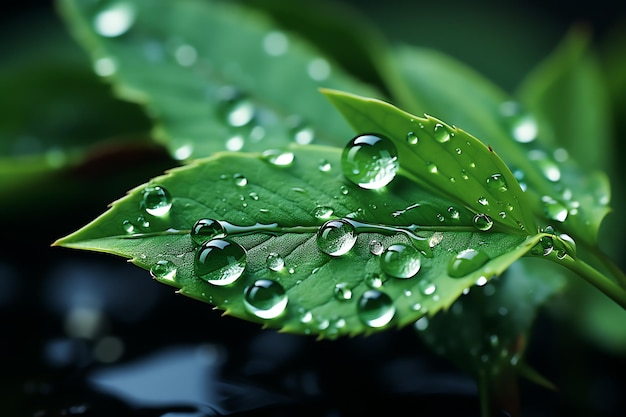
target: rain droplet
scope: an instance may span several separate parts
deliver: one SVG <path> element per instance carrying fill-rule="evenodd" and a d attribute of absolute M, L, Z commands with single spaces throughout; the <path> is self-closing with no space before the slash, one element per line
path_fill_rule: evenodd
<path fill-rule="evenodd" d="M 272 252 L 270 253 L 269 253 L 266 259 L 266 264 L 269 269 L 277 272 L 283 270 L 285 266 L 285 262 L 283 258 L 278 253 Z"/>
<path fill-rule="evenodd" d="M 395 315 L 396 309 L 390 297 L 386 294 L 377 290 L 368 290 L 360 297 L 357 307 L 359 318 L 367 325 L 374 328 L 380 328 L 389 324 Z"/>
<path fill-rule="evenodd" d="M 477 200 L 478 203 L 484 206 L 489 205 L 488 199 L 486 197 L 482 196 Z"/>
<path fill-rule="evenodd" d="M 383 187 L 390 183 L 396 175 L 399 165 L 396 146 L 388 138 L 378 135 L 367 134 L 358 136 L 352 139 L 343 150 L 342 157 L 342 169 L 343 173 L 348 179 L 362 188 L 369 189 L 378 189 Z"/>
<path fill-rule="evenodd" d="M 340 256 L 351 250 L 355 243 L 357 238 L 353 225 L 343 219 L 327 221 L 319 230 L 317 234 L 317 245 L 321 251 L 331 256 Z"/>
<path fill-rule="evenodd" d="M 126 233 L 131 234 L 135 232 L 136 228 L 134 224 L 130 221 L 128 220 L 124 220 L 122 223 L 122 227 Z"/>
<path fill-rule="evenodd" d="M 407 143 L 411 144 L 409 145 L 414 145 L 418 144 L 419 140 L 419 139 L 416 133 L 412 131 L 410 132 L 408 132 L 406 137 Z"/>
<path fill-rule="evenodd" d="M 495 173 L 497 174 L 493 174 L 486 179 L 487 186 L 488 190 L 504 192 L 507 191 L 508 187 L 505 179 L 503 175 L 499 173 Z"/>
<path fill-rule="evenodd" d="M 452 258 L 448 264 L 447 272 L 450 277 L 457 278 L 463 277 L 477 270 L 489 261 L 488 255 L 481 251 L 473 249 L 467 249 L 462 251 Z"/>
<path fill-rule="evenodd" d="M 389 275 L 398 278 L 410 278 L 416 275 L 419 271 L 421 267 L 421 262 L 419 253 L 413 246 L 409 246 L 402 244 L 394 244 L 387 248 L 380 259 L 380 265 L 382 270 Z"/>
<path fill-rule="evenodd" d="M 238 244 L 228 239 L 213 239 L 202 244 L 196 253 L 194 268 L 197 275 L 201 278 L 214 285 L 223 286 L 231 284 L 237 280 L 244 272 L 246 265 L 246 252 L 244 248 Z"/>
<path fill-rule="evenodd" d="M 286 122 L 289 126 L 289 131 L 291 136 L 295 142 L 301 145 L 304 145 L 312 143 L 315 137 L 315 132 L 313 128 L 309 125 L 304 122 L 300 117 L 296 116 L 290 116 Z"/>
<path fill-rule="evenodd" d="M 332 167 L 329 161 L 325 159 L 321 159 L 318 164 L 318 169 L 323 172 L 328 172 L 330 171 Z"/>
<path fill-rule="evenodd" d="M 337 300 L 342 301 L 350 300 L 352 297 L 352 291 L 348 283 L 343 282 L 335 285 L 334 291 L 334 295 Z"/>
<path fill-rule="evenodd" d="M 174 52 L 174 57 L 178 64 L 184 67 L 188 67 L 193 65 L 196 61 L 198 56 L 196 49 L 192 46 L 187 44 L 179 45 Z"/>
<path fill-rule="evenodd" d="M 288 298 L 285 289 L 278 283 L 274 281 L 265 279 L 255 280 L 253 285 L 249 286 L 245 291 L 244 298 L 244 304 L 248 311 L 257 317 L 264 319 L 272 319 L 281 315 L 285 310 L 288 303 Z"/>
<path fill-rule="evenodd" d="M 243 174 L 237 173 L 233 175 L 233 177 L 234 181 L 237 186 L 241 186 L 242 187 L 247 185 L 248 181 L 246 177 Z"/>
<path fill-rule="evenodd" d="M 94 17 L 93 24 L 96 32 L 105 37 L 117 37 L 127 32 L 134 23 L 136 14 L 135 9 L 132 4 L 124 2 L 116 2 L 100 12 Z"/>
<path fill-rule="evenodd" d="M 172 262 L 168 260 L 159 260 L 150 270 L 151 275 L 156 279 L 174 281 L 177 271 L 176 265 Z"/>
<path fill-rule="evenodd" d="M 144 189 L 142 195 L 141 207 L 149 214 L 158 217 L 166 215 L 172 207 L 172 201 L 169 192 L 164 188 L 160 186 L 149 186 Z"/>
<path fill-rule="evenodd" d="M 438 168 L 436 164 L 429 162 L 427 162 L 427 170 L 431 173 L 435 174 L 438 172 Z"/>
<path fill-rule="evenodd" d="M 440 123 L 436 123 L 434 127 L 434 137 L 438 142 L 443 143 L 449 141 L 451 136 L 449 131 L 446 126 Z"/>
<path fill-rule="evenodd" d="M 315 208 L 313 213 L 316 218 L 326 220 L 330 218 L 333 214 L 334 213 L 334 209 L 330 207 L 324 206 L 319 206 Z"/>
<path fill-rule="evenodd" d="M 426 296 L 432 295 L 436 292 L 436 288 L 435 284 L 428 280 L 424 279 L 423 278 L 418 284 L 419 289 L 422 294 Z"/>
<path fill-rule="evenodd" d="M 456 220 L 458 220 L 460 217 L 460 212 L 453 207 L 451 205 L 447 210 L 449 214 L 451 219 Z"/>
<path fill-rule="evenodd" d="M 545 213 L 547 217 L 551 219 L 559 222 L 563 222 L 567 219 L 568 215 L 568 211 L 566 207 L 560 203 L 549 196 L 543 196 L 541 200 L 543 204 Z"/>
<path fill-rule="evenodd" d="M 481 213 L 480 214 L 476 214 L 473 219 L 473 224 L 475 228 L 481 231 L 489 231 L 493 226 L 493 221 L 487 214 Z"/>
<path fill-rule="evenodd" d="M 214 238 L 221 237 L 225 237 L 227 233 L 223 225 L 219 221 L 212 219 L 205 218 L 197 220 L 191 229 L 190 234 L 191 238 L 196 244 L 200 245 Z"/>
<path fill-rule="evenodd" d="M 381 255 L 383 252 L 384 248 L 383 243 L 377 240 L 374 240 L 370 241 L 369 246 L 370 253 L 376 256 Z"/>
<path fill-rule="evenodd" d="M 292 165 L 294 161 L 295 157 L 293 152 L 275 149 L 264 151 L 262 155 L 263 159 L 273 165 L 278 166 L 284 167 Z"/>
<path fill-rule="evenodd" d="M 374 273 L 366 275 L 365 280 L 366 285 L 371 288 L 379 288 L 383 285 L 383 281 L 379 274 L 377 273 Z"/>

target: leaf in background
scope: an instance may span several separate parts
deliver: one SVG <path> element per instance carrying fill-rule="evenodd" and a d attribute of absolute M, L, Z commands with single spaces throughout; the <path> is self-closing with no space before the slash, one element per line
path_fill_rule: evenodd
<path fill-rule="evenodd" d="M 405 79 L 404 87 L 411 90 L 415 99 L 403 105 L 407 110 L 416 113 L 426 113 L 454 124 L 490 145 L 504 160 L 531 197 L 537 218 L 569 234 L 579 242 L 595 246 L 600 223 L 608 211 L 609 195 L 608 180 L 604 174 L 583 172 L 570 157 L 564 148 L 552 149 L 544 141 L 544 134 L 537 124 L 534 114 L 473 70 L 450 57 L 434 51 L 407 46 L 398 48 L 396 55 L 397 67 Z M 403 91 L 396 95 L 401 99 L 407 92 Z"/>
<path fill-rule="evenodd" d="M 219 1 L 180 0 L 175 2 L 160 0 L 137 0 L 121 3 L 113 1 L 100 2 L 97 6 L 86 0 L 61 0 L 60 5 L 62 14 L 74 35 L 91 54 L 97 72 L 111 82 L 120 97 L 144 105 L 157 124 L 155 135 L 166 144 L 176 159 L 198 158 L 222 150 L 249 150 L 258 151 L 285 146 L 290 143 L 343 144 L 350 131 L 346 123 L 318 93 L 319 86 L 345 89 L 377 95 L 373 90 L 355 81 L 298 36 L 275 27 L 266 15 L 238 5 Z"/>
<path fill-rule="evenodd" d="M 493 222 L 495 230 L 511 233 L 533 234 L 537 229 L 534 220 L 529 214 L 527 199 L 514 176 L 497 154 L 481 142 L 464 131 L 448 125 L 432 117 L 420 118 L 405 112 L 385 102 L 336 91 L 324 90 L 325 94 L 350 123 L 357 132 L 380 134 L 390 139 L 396 145 L 401 173 L 417 183 L 472 211 L 476 216 L 487 215 Z"/>
<path fill-rule="evenodd" d="M 536 244 L 542 235 L 487 233 L 476 230 L 472 224 L 473 213 L 428 193 L 401 176 L 379 190 L 364 189 L 346 181 L 342 173 L 340 149 L 295 145 L 288 152 L 259 154 L 224 153 L 180 167 L 137 188 L 113 204 L 110 210 L 80 230 L 57 241 L 57 245 L 87 250 L 107 252 L 129 258 L 138 266 L 150 270 L 158 281 L 180 288 L 182 294 L 213 304 L 231 315 L 291 332 L 314 334 L 331 338 L 348 334 L 368 333 L 391 326 L 402 326 L 447 307 L 471 285 L 483 285 L 494 275 L 498 275 Z M 191 230 L 212 230 L 218 225 L 216 235 L 195 232 L 192 240 Z"/>

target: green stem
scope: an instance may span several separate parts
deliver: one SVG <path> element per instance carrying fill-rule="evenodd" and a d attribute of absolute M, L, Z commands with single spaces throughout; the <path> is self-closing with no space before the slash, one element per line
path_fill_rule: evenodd
<path fill-rule="evenodd" d="M 554 260 L 568 269 L 574 272 L 598 289 L 626 310 L 626 290 L 586 263 L 580 260 L 581 259 L 576 260 L 566 255 L 563 259 L 549 258 Z"/>

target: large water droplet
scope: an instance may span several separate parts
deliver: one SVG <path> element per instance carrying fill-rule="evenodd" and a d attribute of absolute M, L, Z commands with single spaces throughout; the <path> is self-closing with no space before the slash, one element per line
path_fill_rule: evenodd
<path fill-rule="evenodd" d="M 196 244 L 200 245 L 205 242 L 214 238 L 221 237 L 225 237 L 227 233 L 223 225 L 219 221 L 212 219 L 204 218 L 206 219 L 200 219 L 195 223 L 191 229 L 190 234 L 191 238 Z"/>
<path fill-rule="evenodd" d="M 285 289 L 278 283 L 274 281 L 265 279 L 260 279 L 255 282 L 245 290 L 244 299 L 244 304 L 248 311 L 254 315 L 262 319 L 272 319 L 281 315 L 285 310 L 288 303 L 288 298 Z"/>
<path fill-rule="evenodd" d="M 273 165 L 278 166 L 284 167 L 292 165 L 294 161 L 295 157 L 293 152 L 275 149 L 274 149 L 264 151 L 262 155 L 263 159 Z"/>
<path fill-rule="evenodd" d="M 135 21 L 135 9 L 132 4 L 124 2 L 117 2 L 100 11 L 94 18 L 93 23 L 95 31 L 101 35 L 107 37 L 117 37 L 127 32 Z"/>
<path fill-rule="evenodd" d="M 475 228 L 481 231 L 489 231 L 493 226 L 493 221 L 487 214 L 481 213 L 480 214 L 476 214 L 473 219 L 473 224 Z"/>
<path fill-rule="evenodd" d="M 266 264 L 269 269 L 277 272 L 282 270 L 285 266 L 285 262 L 281 255 L 277 253 L 273 252 L 269 253 L 266 259 Z"/>
<path fill-rule="evenodd" d="M 153 277 L 160 280 L 174 281 L 177 272 L 177 268 L 175 264 L 168 260 L 160 260 L 151 268 L 150 272 Z"/>
<path fill-rule="evenodd" d="M 444 143 L 450 140 L 451 135 L 447 127 L 439 123 L 437 123 L 434 127 L 433 135 L 436 140 L 441 143 Z"/>
<path fill-rule="evenodd" d="M 340 256 L 351 250 L 355 243 L 357 238 L 353 225 L 343 219 L 327 221 L 319 230 L 317 234 L 317 244 L 320 250 L 325 253 L 332 256 Z"/>
<path fill-rule="evenodd" d="M 359 318 L 367 325 L 371 327 L 378 328 L 386 326 L 394 317 L 396 309 L 390 297 L 386 294 L 377 290 L 368 290 L 360 297 L 357 307 Z"/>
<path fill-rule="evenodd" d="M 169 192 L 164 188 L 160 186 L 149 186 L 144 189 L 142 195 L 141 207 L 149 214 L 155 216 L 163 216 L 168 213 L 172 206 L 172 201 Z"/>
<path fill-rule="evenodd" d="M 367 134 L 358 136 L 351 140 L 344 149 L 342 155 L 342 170 L 344 175 L 351 181 L 361 187 L 367 189 L 378 189 L 390 183 L 396 175 L 399 166 L 396 147 L 388 138 L 378 135 Z"/>
<path fill-rule="evenodd" d="M 544 206 L 544 211 L 548 218 L 559 222 L 563 222 L 567 219 L 568 215 L 568 211 L 566 207 L 560 203 L 549 196 L 543 196 L 541 200 Z"/>
<path fill-rule="evenodd" d="M 238 244 L 228 239 L 213 239 L 202 244 L 196 253 L 194 266 L 196 274 L 201 278 L 214 285 L 222 286 L 231 284 L 237 280 L 244 272 L 246 265 L 246 252 L 244 248 Z"/>
<path fill-rule="evenodd" d="M 508 187 L 505 179 L 503 175 L 499 173 L 495 173 L 497 174 L 493 174 L 486 179 L 487 187 L 489 190 L 502 192 L 507 191 Z"/>
<path fill-rule="evenodd" d="M 410 278 L 417 274 L 421 267 L 421 261 L 419 253 L 413 246 L 409 246 L 402 244 L 395 244 L 388 247 L 380 258 L 380 265 L 382 270 L 389 275 L 398 278 Z"/>
<path fill-rule="evenodd" d="M 463 277 L 477 270 L 489 261 L 488 255 L 481 251 L 473 249 L 466 249 L 452 258 L 448 264 L 447 272 L 450 277 L 457 278 Z"/>
<path fill-rule="evenodd" d="M 547 155 L 543 151 L 537 150 L 533 150 L 528 153 L 528 158 L 534 162 L 543 174 L 545 178 L 552 182 L 558 182 L 561 177 L 561 172 L 559 167 L 555 161 L 554 161 Z"/>

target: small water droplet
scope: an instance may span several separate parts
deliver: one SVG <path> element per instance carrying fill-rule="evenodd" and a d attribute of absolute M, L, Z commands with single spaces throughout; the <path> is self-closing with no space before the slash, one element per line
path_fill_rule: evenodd
<path fill-rule="evenodd" d="M 334 291 L 334 295 L 337 300 L 342 301 L 350 300 L 352 297 L 352 291 L 348 283 L 343 282 L 335 285 Z"/>
<path fill-rule="evenodd" d="M 219 237 L 225 237 L 227 233 L 223 225 L 219 221 L 211 219 L 206 218 L 197 220 L 191 229 L 190 234 L 191 238 L 196 244 L 200 245 L 209 240 Z"/>
<path fill-rule="evenodd" d="M 418 287 L 421 293 L 426 296 L 430 296 L 436 292 L 436 285 L 430 281 L 426 279 L 422 279 L 418 284 Z"/>
<path fill-rule="evenodd" d="M 419 139 L 416 133 L 412 131 L 410 132 L 408 132 L 406 137 L 407 143 L 411 144 L 409 145 L 414 145 L 418 144 L 419 140 Z"/>
<path fill-rule="evenodd" d="M 435 174 L 438 172 L 438 168 L 436 164 L 429 162 L 427 162 L 427 170 L 431 173 Z"/>
<path fill-rule="evenodd" d="M 507 183 L 503 175 L 499 173 L 495 173 L 497 174 L 493 174 L 486 179 L 487 186 L 488 190 L 504 192 L 507 191 L 508 187 Z"/>
<path fill-rule="evenodd" d="M 340 193 L 343 195 L 347 195 L 349 192 L 348 188 L 344 185 L 343 184 L 340 188 Z"/>
<path fill-rule="evenodd" d="M 377 256 L 382 254 L 384 249 L 383 243 L 377 240 L 371 240 L 369 244 L 369 249 L 371 254 Z"/>
<path fill-rule="evenodd" d="M 493 226 L 493 221 L 487 214 L 481 213 L 480 214 L 476 214 L 473 219 L 473 224 L 475 228 L 481 231 L 489 231 Z"/>
<path fill-rule="evenodd" d="M 345 254 L 351 250 L 355 243 L 357 238 L 353 225 L 342 219 L 337 220 L 329 220 L 319 229 L 316 240 L 319 249 L 323 252 L 331 256 L 340 256 Z"/>
<path fill-rule="evenodd" d="M 132 222 L 128 220 L 124 220 L 122 223 L 122 227 L 126 233 L 131 234 L 132 234 L 136 231 L 136 227 L 135 226 Z"/>
<path fill-rule="evenodd" d="M 259 200 L 259 198 L 258 194 L 254 192 L 250 192 L 249 195 L 249 196 L 252 200 L 257 201 Z"/>
<path fill-rule="evenodd" d="M 482 205 L 484 206 L 489 205 L 488 199 L 486 197 L 482 196 L 478 198 L 477 202 Z"/>
<path fill-rule="evenodd" d="M 559 222 L 563 222 L 567 219 L 568 215 L 568 211 L 566 207 L 560 203 L 549 196 L 543 196 L 541 200 L 543 204 L 545 213 L 547 217 L 551 219 Z"/>
<path fill-rule="evenodd" d="M 237 173 L 233 175 L 233 179 L 236 185 L 242 187 L 247 185 L 248 184 L 248 180 L 247 179 L 243 174 Z"/>
<path fill-rule="evenodd" d="M 483 252 L 473 249 L 467 249 L 462 251 L 452 258 L 448 264 L 447 272 L 450 277 L 457 278 L 463 277 L 477 270 L 489 261 L 489 256 Z"/>
<path fill-rule="evenodd" d="M 449 141 L 451 136 L 449 131 L 448 128 L 440 123 L 436 123 L 434 127 L 434 137 L 438 142 L 443 143 Z"/>
<path fill-rule="evenodd" d="M 538 134 L 538 126 L 535 118 L 530 115 L 523 112 L 520 104 L 512 101 L 508 101 L 501 104 L 500 108 L 501 114 L 507 118 L 509 122 L 512 137 L 518 142 L 523 143 L 529 143 L 535 140 Z"/>
<path fill-rule="evenodd" d="M 399 167 L 396 147 L 388 138 L 378 135 L 367 134 L 355 137 L 347 144 L 342 153 L 342 169 L 343 173 L 348 179 L 362 188 L 369 189 L 378 189 L 384 187 L 392 181 L 396 174 Z"/>
<path fill-rule="evenodd" d="M 415 329 L 419 331 L 424 331 L 428 328 L 429 324 L 429 320 L 427 316 L 423 316 L 415 322 Z"/>
<path fill-rule="evenodd" d="M 266 53 L 271 56 L 279 56 L 284 54 L 288 51 L 289 43 L 287 36 L 283 33 L 279 31 L 272 31 L 266 35 L 263 39 L 263 48 Z"/>
<path fill-rule="evenodd" d="M 232 87 L 223 87 L 218 93 L 218 97 L 220 105 L 220 110 L 227 124 L 233 127 L 240 127 L 245 126 L 251 123 L 255 116 L 256 111 L 253 102 L 246 96 L 236 88 Z"/>
<path fill-rule="evenodd" d="M 159 260 L 150 270 L 151 275 L 156 279 L 174 281 L 177 272 L 177 268 L 175 264 L 168 260 Z"/>
<path fill-rule="evenodd" d="M 93 25 L 96 32 L 105 37 L 117 37 L 127 32 L 133 24 L 135 20 L 136 13 L 135 9 L 131 3 L 121 2 L 115 2 L 110 5 L 96 14 L 93 21 Z"/>
<path fill-rule="evenodd" d="M 310 77 L 315 81 L 323 81 L 329 78 L 331 72 L 331 68 L 329 62 L 322 58 L 315 58 L 309 62 L 307 68 L 307 72 Z"/>
<path fill-rule="evenodd" d="M 410 278 L 416 275 L 419 271 L 421 267 L 421 261 L 419 253 L 413 246 L 409 246 L 402 244 L 395 244 L 389 246 L 384 252 L 380 259 L 380 266 L 384 273 L 396 278 Z"/>
<path fill-rule="evenodd" d="M 294 161 L 295 157 L 293 152 L 275 149 L 264 151 L 262 155 L 263 159 L 273 165 L 282 167 L 286 167 L 292 165 Z"/>
<path fill-rule="evenodd" d="M 312 143 L 315 137 L 315 132 L 313 128 L 302 120 L 299 116 L 291 116 L 287 119 L 286 123 L 289 127 L 289 132 L 294 142 L 295 142 L 301 145 L 306 145 Z"/>
<path fill-rule="evenodd" d="M 333 214 L 334 213 L 334 209 L 330 207 L 324 206 L 319 206 L 314 209 L 313 215 L 318 219 L 328 220 Z"/>
<path fill-rule="evenodd" d="M 264 319 L 273 319 L 281 315 L 286 309 L 288 302 L 288 298 L 285 289 L 278 283 L 274 281 L 265 279 L 255 280 L 253 285 L 249 286 L 245 291 L 244 298 L 244 304 L 248 311 L 257 317 Z"/>
<path fill-rule="evenodd" d="M 141 207 L 149 214 L 157 217 L 164 216 L 169 212 L 172 206 L 172 200 L 170 194 L 164 187 L 158 186 L 149 186 L 144 189 L 142 195 Z"/>
<path fill-rule="evenodd" d="M 395 315 L 396 309 L 390 297 L 386 294 L 377 290 L 367 290 L 360 298 L 357 307 L 359 318 L 368 326 L 375 328 L 380 328 L 389 324 Z"/>
<path fill-rule="evenodd" d="M 550 159 L 543 151 L 537 150 L 533 150 L 528 153 L 528 159 L 533 160 L 545 177 L 547 179 L 552 182 L 558 182 L 561 177 L 561 172 L 559 167 L 556 162 Z"/>
<path fill-rule="evenodd" d="M 480 287 L 481 287 L 487 284 L 488 280 L 487 277 L 483 276 L 481 276 L 476 280 L 475 284 Z"/>
<path fill-rule="evenodd" d="M 328 172 L 330 171 L 332 167 L 329 161 L 325 159 L 321 159 L 318 164 L 318 169 L 322 172 Z"/>
<path fill-rule="evenodd" d="M 227 139 L 225 143 L 225 148 L 230 151 L 239 151 L 243 148 L 245 143 L 244 138 L 240 135 L 236 135 Z"/>
<path fill-rule="evenodd" d="M 381 277 L 378 273 L 372 273 L 365 276 L 365 282 L 368 287 L 373 288 L 373 289 L 382 287 L 383 283 L 383 281 Z"/>
<path fill-rule="evenodd" d="M 453 207 L 451 205 L 447 210 L 449 214 L 451 219 L 456 220 L 458 220 L 460 217 L 460 212 Z"/>
<path fill-rule="evenodd" d="M 231 284 L 237 280 L 244 272 L 246 265 L 246 252 L 244 248 L 238 244 L 228 239 L 214 239 L 205 242 L 197 249 L 194 266 L 195 272 L 199 277 L 214 285 L 222 286 Z"/>
<path fill-rule="evenodd" d="M 281 255 L 277 253 L 273 252 L 269 253 L 266 259 L 266 264 L 269 269 L 277 272 L 283 270 L 285 266 L 285 262 Z"/>
<path fill-rule="evenodd" d="M 186 44 L 182 44 L 175 49 L 174 53 L 174 57 L 177 63 L 183 67 L 187 67 L 191 66 L 196 62 L 198 55 L 196 50 L 193 46 Z"/>

